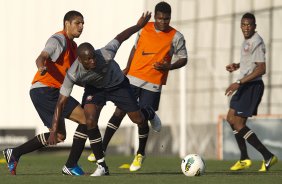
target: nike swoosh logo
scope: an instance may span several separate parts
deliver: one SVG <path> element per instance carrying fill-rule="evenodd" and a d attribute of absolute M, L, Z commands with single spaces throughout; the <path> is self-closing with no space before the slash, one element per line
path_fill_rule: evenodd
<path fill-rule="evenodd" d="M 243 112 L 238 111 L 237 114 L 242 114 Z"/>
<path fill-rule="evenodd" d="M 142 55 L 152 55 L 157 53 L 150 52 L 146 52 L 142 51 Z"/>
<path fill-rule="evenodd" d="M 268 160 L 269 161 L 265 163 L 266 168 L 268 168 L 271 162 L 272 158 Z"/>

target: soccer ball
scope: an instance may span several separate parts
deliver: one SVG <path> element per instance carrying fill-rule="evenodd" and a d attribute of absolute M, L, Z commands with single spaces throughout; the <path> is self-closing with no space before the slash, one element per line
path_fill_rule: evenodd
<path fill-rule="evenodd" d="M 185 157 L 181 163 L 181 168 L 184 175 L 189 176 L 199 176 L 204 174 L 205 170 L 205 164 L 203 160 L 200 155 L 194 154 L 190 154 L 186 156 Z"/>

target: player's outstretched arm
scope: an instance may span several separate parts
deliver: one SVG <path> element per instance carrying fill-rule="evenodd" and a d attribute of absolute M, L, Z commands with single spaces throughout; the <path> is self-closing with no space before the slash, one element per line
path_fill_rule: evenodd
<path fill-rule="evenodd" d="M 57 135 L 59 123 L 60 118 L 65 105 L 68 98 L 68 97 L 65 96 L 61 94 L 60 95 L 58 99 L 57 105 L 56 105 L 53 117 L 52 123 L 52 127 L 50 131 L 50 135 L 48 139 L 48 144 L 51 145 L 56 145 L 58 141 L 59 142 L 62 140 L 57 140 Z"/>
<path fill-rule="evenodd" d="M 131 35 L 137 32 L 146 25 L 149 20 L 150 20 L 151 16 L 151 12 L 145 12 L 147 13 L 143 13 L 141 17 L 139 19 L 136 25 L 133 26 L 128 28 L 116 36 L 115 39 L 118 40 L 120 44 L 124 42 L 123 41 L 127 40 Z"/>
<path fill-rule="evenodd" d="M 125 69 L 123 69 L 123 72 L 126 76 L 130 68 L 132 61 L 134 55 L 136 50 L 135 47 L 136 46 L 133 46 L 130 53 L 128 60 L 127 65 Z"/>

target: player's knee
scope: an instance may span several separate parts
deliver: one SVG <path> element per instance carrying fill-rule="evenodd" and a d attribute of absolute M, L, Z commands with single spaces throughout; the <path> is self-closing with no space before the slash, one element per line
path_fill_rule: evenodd
<path fill-rule="evenodd" d="M 228 123 L 232 126 L 234 125 L 234 121 L 233 123 L 234 118 L 232 116 L 228 115 L 226 119 Z"/>
<path fill-rule="evenodd" d="M 137 126 L 140 128 L 144 128 L 148 127 L 149 130 L 149 128 L 148 121 L 144 120 L 141 124 L 137 124 Z"/>
<path fill-rule="evenodd" d="M 129 112 L 127 113 L 132 122 L 138 125 L 140 125 L 144 123 L 145 122 L 145 118 L 141 112 L 140 109 L 139 111 Z"/>
<path fill-rule="evenodd" d="M 116 108 L 116 109 L 113 116 L 115 116 L 119 118 L 119 119 L 123 119 L 126 114 L 127 113 L 122 110 L 118 108 Z"/>
<path fill-rule="evenodd" d="M 84 112 L 84 111 L 80 112 L 79 115 L 78 120 L 79 124 L 86 124 L 86 118 Z"/>
<path fill-rule="evenodd" d="M 138 117 L 133 119 L 132 118 L 133 123 L 138 124 L 136 125 L 141 125 L 145 123 L 144 119 L 140 117 Z"/>
<path fill-rule="evenodd" d="M 98 126 L 98 122 L 96 121 L 92 118 L 88 118 L 86 121 L 87 129 L 92 129 L 97 127 Z"/>

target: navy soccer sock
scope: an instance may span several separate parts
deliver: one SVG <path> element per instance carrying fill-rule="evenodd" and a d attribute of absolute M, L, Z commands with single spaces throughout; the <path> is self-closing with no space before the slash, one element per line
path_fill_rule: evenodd
<path fill-rule="evenodd" d="M 98 127 L 95 128 L 87 130 L 87 133 L 89 138 L 90 144 L 92 151 L 94 154 L 97 160 L 97 161 L 104 158 L 104 155 L 102 147 L 102 138 Z"/>
<path fill-rule="evenodd" d="M 107 128 L 106 128 L 103 140 L 103 150 L 106 151 L 108 145 L 112 137 L 115 133 L 116 131 L 119 127 L 121 123 L 122 120 L 123 119 L 117 116 L 113 115 L 110 119 L 107 125 Z"/>
<path fill-rule="evenodd" d="M 247 148 L 245 139 L 238 134 L 238 130 L 237 132 L 236 130 L 232 128 L 233 129 L 233 133 L 234 135 L 238 146 L 241 154 L 240 160 L 250 159 L 249 158 L 247 151 Z"/>
<path fill-rule="evenodd" d="M 145 154 L 145 149 L 147 141 L 149 134 L 149 127 L 147 122 L 146 121 L 146 125 L 141 127 L 142 126 L 138 126 L 139 142 L 139 147 L 137 151 L 137 154 L 140 154 L 144 156 Z"/>
<path fill-rule="evenodd" d="M 267 160 L 273 155 L 261 142 L 253 131 L 246 126 L 245 126 L 238 132 L 239 136 L 243 137 L 244 139 L 248 141 L 249 145 L 250 144 L 263 155 L 264 159 Z"/>
<path fill-rule="evenodd" d="M 48 132 L 49 133 L 45 133 L 39 134 L 32 139 L 21 145 L 13 149 L 13 155 L 18 158 L 22 155 L 32 152 L 39 149 L 43 147 L 47 147 L 48 146 L 47 141 L 49 137 L 50 133 Z"/>
<path fill-rule="evenodd" d="M 70 153 L 68 159 L 66 163 L 66 167 L 71 168 L 77 165 L 79 159 L 82 153 L 85 146 L 85 142 L 86 142 L 88 136 L 87 135 L 87 129 L 86 125 L 80 124 L 77 128 L 73 137 L 73 141 Z"/>

